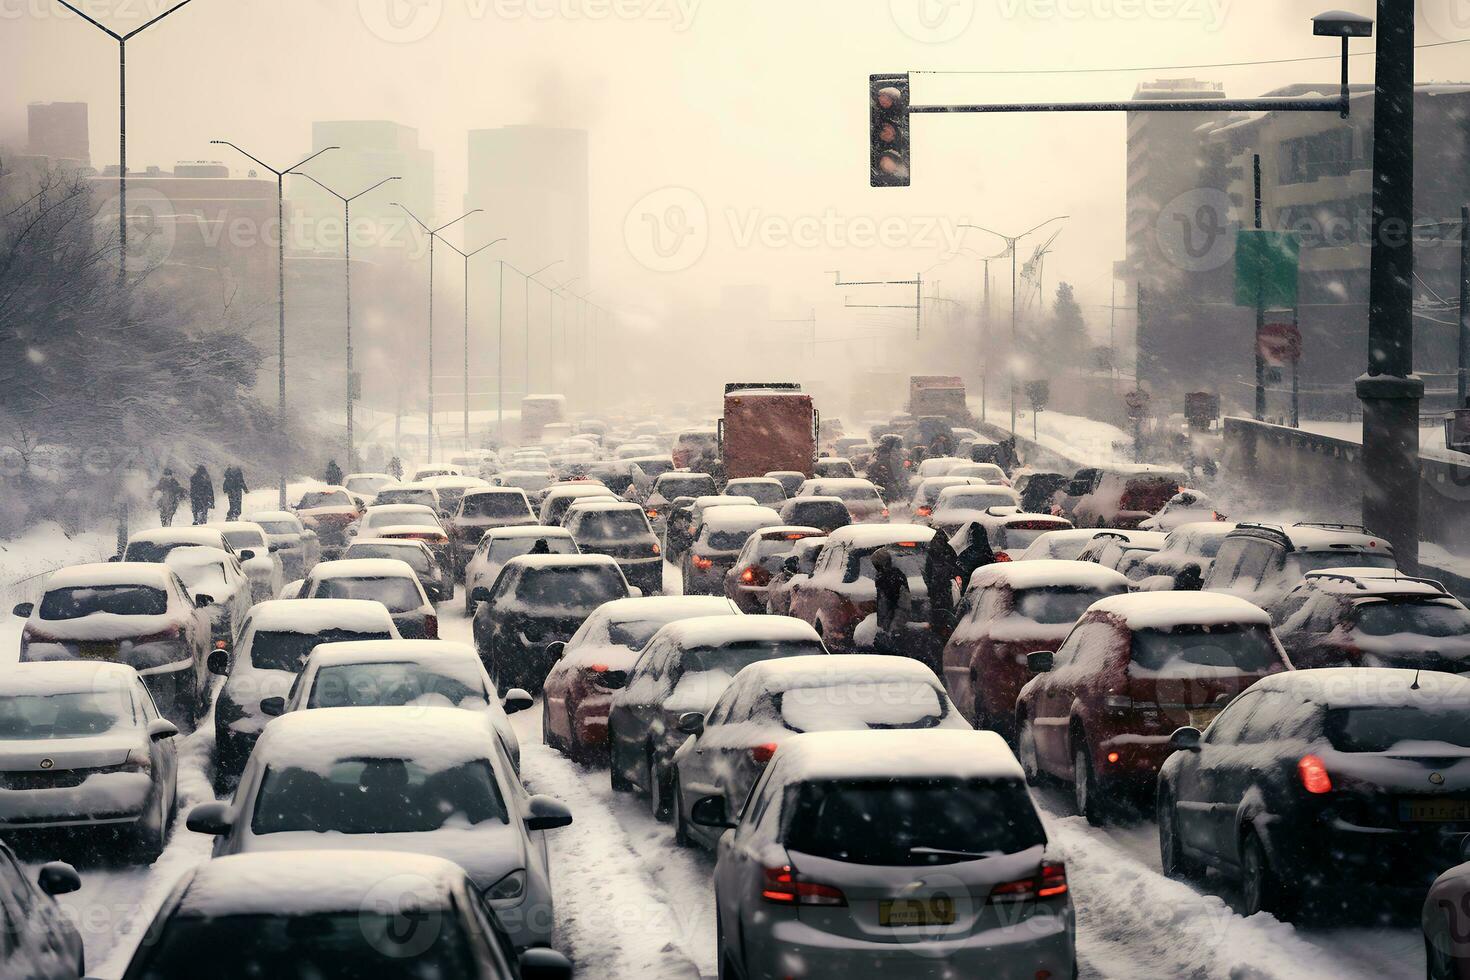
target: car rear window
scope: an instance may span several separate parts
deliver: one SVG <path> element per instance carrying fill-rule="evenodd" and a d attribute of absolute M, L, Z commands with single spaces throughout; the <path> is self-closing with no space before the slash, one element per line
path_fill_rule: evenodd
<path fill-rule="evenodd" d="M 610 542 L 644 538 L 652 533 L 641 508 L 630 508 L 617 511 L 586 513 L 577 516 L 572 530 L 577 537 L 593 541 Z"/>
<path fill-rule="evenodd" d="M 785 501 L 787 497 L 784 488 L 777 484 L 753 483 L 730 483 L 726 489 L 726 493 L 730 495 L 748 496 L 756 500 L 759 505 L 777 505 Z"/>
<path fill-rule="evenodd" d="M 262 532 L 252 530 L 224 531 L 223 536 L 228 543 L 238 551 L 249 549 L 257 550 L 267 546 Z"/>
<path fill-rule="evenodd" d="M 413 504 L 433 507 L 437 503 L 433 491 L 423 490 L 390 490 L 380 491 L 375 500 L 380 504 Z"/>
<path fill-rule="evenodd" d="M 918 544 L 888 544 L 887 549 L 893 558 L 895 566 L 907 577 L 911 579 L 922 576 L 927 556 L 925 548 Z M 845 581 L 852 582 L 862 579 L 872 581 L 877 577 L 872 562 L 872 556 L 878 549 L 872 549 L 867 551 L 853 554 L 849 561 L 849 568 Z"/>
<path fill-rule="evenodd" d="M 257 797 L 250 827 L 258 835 L 287 832 L 362 834 L 430 833 L 451 823 L 475 825 L 491 821 L 508 824 L 506 808 L 488 761 L 476 760 L 442 768 L 428 768 L 409 760 L 394 758 L 343 759 L 319 771 L 296 768 L 267 768 Z"/>
<path fill-rule="evenodd" d="M 163 563 L 168 555 L 176 549 L 200 546 L 196 544 L 180 542 L 159 543 L 147 542 L 132 542 L 127 545 L 123 558 L 124 562 L 155 563 Z"/>
<path fill-rule="evenodd" d="M 464 498 L 462 502 L 462 513 L 464 517 L 479 518 L 497 518 L 530 517 L 531 513 L 527 502 L 523 496 L 513 492 L 507 493 L 478 494 Z"/>
<path fill-rule="evenodd" d="M 26 740 L 80 738 L 100 735 L 134 724 L 134 713 L 131 699 L 122 690 L 99 690 L 41 695 L 17 695 L 0 698 L 0 739 Z"/>
<path fill-rule="evenodd" d="M 1373 636 L 1387 636 L 1406 634 L 1443 638 L 1470 634 L 1470 612 L 1447 599 L 1426 601 L 1372 601 L 1357 605 L 1355 612 L 1356 626 L 1363 633 Z"/>
<path fill-rule="evenodd" d="M 261 527 L 269 534 L 276 534 L 280 535 L 293 534 L 297 534 L 300 530 L 294 523 L 286 521 L 258 521 Z"/>
<path fill-rule="evenodd" d="M 753 531 L 749 530 L 718 530 L 712 529 L 707 532 L 704 542 L 710 550 L 722 552 L 737 552 L 742 549 Z"/>
<path fill-rule="evenodd" d="M 818 640 L 743 640 L 715 647 L 702 647 L 686 650 L 680 658 L 684 674 L 719 670 L 732 676 L 745 667 L 758 662 L 797 656 L 826 655 L 827 651 Z"/>
<path fill-rule="evenodd" d="M 1342 752 L 1364 753 L 1385 752 L 1407 743 L 1434 743 L 1451 745 L 1470 750 L 1470 715 L 1461 708 L 1432 709 L 1421 706 L 1406 707 L 1364 707 L 1331 709 L 1326 712 L 1326 734 L 1333 747 Z"/>
<path fill-rule="evenodd" d="M 1291 556 L 1301 574 L 1317 571 L 1351 567 L 1361 567 L 1391 569 L 1397 568 L 1396 562 L 1392 555 L 1381 553 L 1368 553 L 1350 550 L 1332 551 L 1294 552 Z"/>
<path fill-rule="evenodd" d="M 433 559 L 418 546 L 410 547 L 368 543 L 353 543 L 344 555 L 344 559 L 390 559 L 403 561 L 421 575 L 428 573 L 432 569 Z"/>
<path fill-rule="evenodd" d="M 700 474 L 666 475 L 658 478 L 654 490 L 669 500 L 682 496 L 695 497 L 717 493 L 717 485 L 711 476 Z"/>
<path fill-rule="evenodd" d="M 321 507 L 352 506 L 352 498 L 344 491 L 335 491 L 331 492 L 311 492 L 304 494 L 297 509 L 309 509 Z"/>
<path fill-rule="evenodd" d="M 821 527 L 836 527 L 847 526 L 852 522 L 850 514 L 845 504 L 835 501 L 824 501 L 804 502 L 798 501 L 790 512 L 791 518 L 800 522 Z"/>
<path fill-rule="evenodd" d="M 529 568 L 524 571 L 515 589 L 514 600 L 536 607 L 563 606 L 578 609 L 590 609 L 612 600 L 625 597 L 627 592 L 623 579 L 615 567 L 597 566 Z"/>
<path fill-rule="evenodd" d="M 778 710 L 783 723 L 795 732 L 840 731 L 872 729 L 920 729 L 937 727 L 943 719 L 945 710 L 939 694 L 932 685 L 916 681 L 879 681 L 856 679 L 827 685 L 796 688 L 777 695 Z"/>
<path fill-rule="evenodd" d="M 168 608 L 167 594 L 163 590 L 141 585 L 110 585 L 104 586 L 61 588 L 48 591 L 40 602 L 39 617 L 45 620 L 71 620 L 99 613 L 123 616 L 155 616 L 167 614 Z"/>
<path fill-rule="evenodd" d="M 306 659 L 315 646 L 326 643 L 390 639 L 388 632 L 373 632 L 369 633 L 338 630 L 327 630 L 319 633 L 305 633 L 282 631 L 266 631 L 254 633 L 250 646 L 250 663 L 255 669 L 288 671 L 294 673 L 300 673 Z"/>
<path fill-rule="evenodd" d="M 414 511 L 405 511 L 401 512 L 381 513 L 369 515 L 363 526 L 367 529 L 375 529 L 398 526 L 431 528 L 437 530 L 443 530 L 438 520 L 434 514 L 426 512 Z"/>
<path fill-rule="evenodd" d="M 1227 624 L 1212 626 L 1185 625 L 1169 630 L 1144 629 L 1133 632 L 1130 672 L 1169 676 L 1187 676 L 1201 669 L 1246 673 L 1263 673 L 1283 664 L 1267 627 Z"/>
<path fill-rule="evenodd" d="M 1024 618 L 1043 625 L 1060 625 L 1074 623 L 1095 602 L 1117 592 L 1086 588 L 1066 588 L 1057 587 L 1028 589 L 1015 592 L 1014 603 L 1015 613 Z"/>
<path fill-rule="evenodd" d="M 871 487 L 838 487 L 828 492 L 823 492 L 823 496 L 834 496 L 845 502 L 882 502 L 876 490 Z"/>
<path fill-rule="evenodd" d="M 422 664 L 403 662 L 346 664 L 324 667 L 316 672 L 308 704 L 310 708 L 367 706 L 444 705 L 455 707 L 483 707 L 488 703 L 484 682 L 477 677 L 457 675 L 446 671 L 439 671 Z"/>
<path fill-rule="evenodd" d="M 556 536 L 543 538 L 531 536 L 521 537 L 494 539 L 489 552 L 490 560 L 502 563 L 516 557 L 529 554 L 538 542 L 544 542 L 547 548 L 546 554 L 577 554 L 577 548 L 572 538 Z"/>
<path fill-rule="evenodd" d="M 789 850 L 844 863 L 896 867 L 941 865 L 1013 854 L 1046 843 L 1044 830 L 1025 786 L 1016 779 L 939 779 L 813 781 L 788 789 L 788 815 L 785 820 L 784 843 Z"/>

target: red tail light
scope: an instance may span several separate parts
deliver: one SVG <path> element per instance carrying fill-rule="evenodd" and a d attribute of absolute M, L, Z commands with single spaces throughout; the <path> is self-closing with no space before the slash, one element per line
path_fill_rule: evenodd
<path fill-rule="evenodd" d="M 591 673 L 602 674 L 607 673 L 610 669 L 608 665 L 600 663 L 594 663 L 587 668 Z"/>
<path fill-rule="evenodd" d="M 741 572 L 740 581 L 746 585 L 763 586 L 768 584 L 770 580 L 770 573 L 761 566 L 748 566 Z"/>
<path fill-rule="evenodd" d="M 998 884 L 992 888 L 989 898 L 992 904 L 1005 904 L 1035 901 L 1039 899 L 1056 897 L 1066 894 L 1068 887 L 1064 864 L 1060 862 L 1043 862 L 1039 875 Z"/>
<path fill-rule="evenodd" d="M 932 507 L 922 505 L 917 507 L 914 514 L 919 517 L 929 517 L 932 513 Z"/>
<path fill-rule="evenodd" d="M 886 518 L 890 516 L 889 508 L 885 507 L 881 510 L 881 515 Z"/>
<path fill-rule="evenodd" d="M 707 571 L 712 567 L 713 563 L 711 559 L 695 555 L 691 560 L 694 567 L 701 571 Z"/>
<path fill-rule="evenodd" d="M 1324 762 L 1317 756 L 1308 754 L 1298 762 L 1298 772 L 1303 786 L 1308 793 L 1316 795 L 1326 794 L 1332 791 L 1332 783 Z"/>
<path fill-rule="evenodd" d="M 788 865 L 763 869 L 764 880 L 761 895 L 762 899 L 773 904 L 846 907 L 845 896 L 841 890 L 832 886 L 804 880 Z"/>
<path fill-rule="evenodd" d="M 1007 552 L 1002 551 L 995 554 L 995 558 L 996 562 L 1010 562 L 1013 560 Z"/>
<path fill-rule="evenodd" d="M 432 639 L 439 639 L 438 623 L 438 619 L 436 615 L 430 615 L 425 617 L 425 633 L 427 638 Z"/>
<path fill-rule="evenodd" d="M 751 758 L 757 763 L 763 765 L 769 762 L 774 755 L 778 747 L 777 743 L 764 743 L 750 748 Z"/>
<path fill-rule="evenodd" d="M 652 553 L 655 557 L 661 555 L 661 547 L 656 541 L 652 545 Z"/>
<path fill-rule="evenodd" d="M 651 519 L 655 519 L 659 516 L 659 512 L 655 509 L 648 509 L 646 512 L 647 517 Z"/>

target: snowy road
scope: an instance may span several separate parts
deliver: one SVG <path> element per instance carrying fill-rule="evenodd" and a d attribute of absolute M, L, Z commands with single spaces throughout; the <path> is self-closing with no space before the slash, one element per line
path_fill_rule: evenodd
<path fill-rule="evenodd" d="M 1189 978 L 1193 980 L 1406 978 L 1423 976 L 1422 942 L 1414 922 L 1329 929 L 1290 926 L 1265 915 L 1246 919 L 1234 911 L 1235 888 L 1212 876 L 1199 889 L 1160 874 L 1154 825 L 1146 821 L 1099 830 L 1072 815 L 1064 794 L 1046 788 L 1037 793 L 1051 841 L 1066 861 L 1077 911 L 1082 978 Z M 541 744 L 541 711 L 532 709 L 513 718 L 522 744 L 524 777 L 532 790 L 565 800 L 577 820 L 552 838 L 553 874 L 559 922 L 558 946 L 576 960 L 580 977 L 670 980 L 714 976 L 713 860 L 703 852 L 677 848 L 670 825 L 655 822 L 645 801 L 611 791 L 606 771 L 577 765 Z M 92 976 L 119 977 L 136 940 L 181 872 L 209 855 L 209 840 L 185 831 L 181 819 L 161 859 L 149 869 L 82 866 L 84 889 L 62 900 L 83 931 Z M 180 796 L 185 806 L 213 798 L 204 768 L 212 743 L 212 719 L 182 741 Z M 470 641 L 470 625 L 457 602 L 441 606 L 441 631 L 446 639 Z M 0 621 L 0 665 L 16 657 L 19 622 L 8 616 Z"/>

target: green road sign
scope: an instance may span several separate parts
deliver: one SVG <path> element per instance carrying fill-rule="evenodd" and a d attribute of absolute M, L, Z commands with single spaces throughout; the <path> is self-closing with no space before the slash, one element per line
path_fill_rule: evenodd
<path fill-rule="evenodd" d="M 1299 244 L 1294 234 L 1250 229 L 1242 229 L 1237 232 L 1235 256 L 1236 287 L 1235 305 L 1253 307 L 1260 303 L 1267 307 L 1293 307 L 1297 304 Z"/>

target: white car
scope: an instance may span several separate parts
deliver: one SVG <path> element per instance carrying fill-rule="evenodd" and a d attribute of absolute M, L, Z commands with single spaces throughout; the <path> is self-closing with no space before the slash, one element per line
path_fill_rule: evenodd
<path fill-rule="evenodd" d="M 245 519 L 261 527 L 276 554 L 282 561 L 284 578 L 291 579 L 303 577 L 321 557 L 321 546 L 316 532 L 306 526 L 296 514 L 289 511 L 259 511 L 245 515 Z"/>
<path fill-rule="evenodd" d="M 415 469 L 406 482 L 420 482 L 433 477 L 448 476 L 464 476 L 463 471 L 458 467 L 444 463 L 429 463 Z"/>
<path fill-rule="evenodd" d="M 161 716 L 135 669 L 120 664 L 81 662 L 26 663 L 6 673 L 0 696 L 0 832 L 63 829 L 71 839 L 90 843 L 96 831 L 123 831 L 137 860 L 150 865 L 161 853 L 176 810 L 176 726 Z"/>
<path fill-rule="evenodd" d="M 357 522 L 347 528 L 346 534 L 349 541 L 358 537 L 391 538 L 420 540 L 428 546 L 448 574 L 454 576 L 454 565 L 450 537 L 441 520 L 441 516 L 435 508 L 418 504 L 380 504 L 368 508 Z"/>
<path fill-rule="evenodd" d="M 219 549 L 206 547 L 189 547 L 172 550 L 163 563 L 177 574 L 191 596 L 209 596 L 212 600 L 204 609 L 210 620 L 213 645 L 216 649 L 232 647 L 248 612 L 254 601 L 250 580 L 234 555 Z"/>
<path fill-rule="evenodd" d="M 928 525 L 950 536 L 967 524 L 995 516 L 1001 511 L 991 511 L 997 507 L 1010 515 L 1019 514 L 1019 495 L 1007 486 L 981 484 L 948 486 L 941 490 L 934 501 L 931 514 L 926 517 L 916 516 L 915 523 Z M 1051 525 L 1048 529 L 1064 529 L 1071 526 L 1070 522 L 1062 521 Z M 1023 550 L 1030 542 L 1019 547 Z"/>
<path fill-rule="evenodd" d="M 387 487 L 396 485 L 399 481 L 389 474 L 365 472 L 349 474 L 343 479 L 343 486 L 350 492 L 366 499 L 371 503 L 379 491 Z"/>
<path fill-rule="evenodd" d="M 502 698 L 495 696 L 487 673 L 472 645 L 445 641 L 408 639 L 328 643 L 314 649 L 288 696 L 263 700 L 262 713 L 272 715 L 316 708 L 380 706 L 453 707 L 482 713 L 501 741 L 518 772 L 520 767 L 520 745 L 508 715 L 533 706 L 531 695 L 516 688 Z"/>
<path fill-rule="evenodd" d="M 804 481 L 797 493 L 798 497 L 822 496 L 840 498 L 847 507 L 854 522 L 880 521 L 888 518 L 889 510 L 876 486 L 868 480 L 852 478 L 819 478 Z"/>
<path fill-rule="evenodd" d="M 377 601 L 387 608 L 400 635 L 412 639 L 438 639 L 438 615 L 417 574 L 407 562 L 397 559 L 344 559 L 320 563 L 304 580 L 297 597 L 301 599 L 361 599 Z"/>
<path fill-rule="evenodd" d="M 285 580 L 282 560 L 277 556 L 266 531 L 259 525 L 248 521 L 214 522 L 208 526 L 217 528 L 241 558 L 241 564 L 250 579 L 254 601 L 262 601 L 274 597 L 280 590 Z"/>
<path fill-rule="evenodd" d="M 540 542 L 545 544 L 545 554 L 574 555 L 580 552 L 569 531 L 564 528 L 534 525 L 491 529 L 481 538 L 476 550 L 467 561 L 465 572 L 464 603 L 466 616 L 474 616 L 478 603 L 473 597 L 477 589 L 492 591 L 502 569 L 510 559 L 531 553 Z"/>
<path fill-rule="evenodd" d="M 473 713 L 449 708 L 363 707 L 298 711 L 272 720 L 256 745 L 231 803 L 205 803 L 189 812 L 188 829 L 217 836 L 215 857 L 257 852 L 338 849 L 405 851 L 447 858 L 463 867 L 518 949 L 551 944 L 555 922 L 545 831 L 569 825 L 573 816 L 561 802 L 527 793 L 499 742 Z"/>

